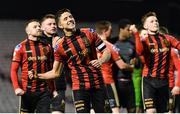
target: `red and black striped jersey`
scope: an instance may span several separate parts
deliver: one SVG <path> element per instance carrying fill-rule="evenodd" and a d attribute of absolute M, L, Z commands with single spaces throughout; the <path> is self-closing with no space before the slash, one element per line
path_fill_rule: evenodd
<path fill-rule="evenodd" d="M 104 81 L 105 84 L 111 84 L 115 82 L 113 78 L 113 72 L 112 68 L 113 64 L 114 63 L 118 60 L 122 59 L 121 58 L 119 54 L 118 49 L 112 44 L 107 41 L 105 41 L 106 46 L 109 50 L 111 54 L 111 59 L 107 62 L 102 64 L 101 69 Z M 101 59 L 102 54 L 102 52 L 101 54 L 99 51 L 98 55 Z"/>
<path fill-rule="evenodd" d="M 176 69 L 175 62 L 176 58 L 177 59 L 175 55 L 176 55 L 175 49 L 173 48 L 171 48 L 171 54 L 170 58 L 171 56 L 170 61 L 169 73 L 168 78 L 169 76 L 169 87 L 172 89 L 173 88 L 175 84 L 175 80 L 174 73 Z"/>
<path fill-rule="evenodd" d="M 24 91 L 28 91 L 33 92 L 46 90 L 44 89 L 48 87 L 47 86 L 46 81 L 38 79 L 29 79 L 28 75 L 28 71 L 31 71 L 32 69 L 37 73 L 44 73 L 50 70 L 51 69 L 50 60 L 50 56 L 52 52 L 50 45 L 42 43 L 38 41 L 34 41 L 27 39 L 23 41 L 15 47 L 12 60 L 11 71 L 11 78 L 14 89 L 18 88 L 22 88 Z M 19 66 L 21 69 L 21 84 L 19 84 L 18 79 L 18 74 L 17 74 Z"/>
<path fill-rule="evenodd" d="M 103 83 L 102 75 L 100 70 L 90 65 L 89 62 L 92 60 L 97 59 L 97 56 L 96 49 L 100 50 L 98 51 L 103 51 L 106 47 L 102 40 L 98 37 L 96 33 L 89 31 L 89 29 L 80 29 L 82 30 L 77 29 L 73 36 L 69 37 L 63 37 L 59 44 L 56 45 L 54 49 L 55 60 L 58 61 L 66 61 L 71 72 L 72 84 L 72 89 L 75 90 L 84 89 L 95 88 L 99 88 Z"/>
<path fill-rule="evenodd" d="M 62 90 L 66 90 L 66 82 L 65 75 L 67 75 L 66 71 L 67 71 L 65 67 L 65 65 L 63 70 L 64 72 L 60 75 L 62 76 L 60 76 L 54 80 L 52 80 L 51 79 L 51 83 L 52 81 L 54 82 L 53 86 L 54 84 L 54 89 L 58 90 L 56 91 Z M 39 38 L 40 41 L 44 43 L 49 44 L 51 46 L 53 52 L 53 49 L 53 41 L 54 43 L 54 44 L 58 42 L 57 41 L 61 38 L 56 34 L 52 35 L 53 36 L 49 37 L 44 33 L 43 33 L 42 37 Z M 54 51 L 52 54 L 51 59 L 52 62 L 51 63 L 53 67 L 54 57 L 54 53 L 53 55 Z M 50 86 L 52 86 L 51 84 Z M 54 40 L 55 39 L 57 40 Z"/>
<path fill-rule="evenodd" d="M 170 61 L 171 46 L 172 47 L 176 47 L 174 48 L 180 49 L 180 42 L 175 38 L 169 35 L 165 35 L 158 33 L 154 35 L 150 35 L 146 38 L 141 41 L 139 35 L 139 33 L 135 33 L 136 41 L 136 51 L 138 55 L 143 55 L 145 60 L 143 71 L 143 76 L 148 76 L 162 78 L 167 78 L 169 73 Z"/>
<path fill-rule="evenodd" d="M 176 71 L 177 69 L 177 74 L 175 84 L 176 86 L 180 87 L 180 51 L 176 49 L 173 48 L 172 51 L 172 60 L 174 64 Z"/>

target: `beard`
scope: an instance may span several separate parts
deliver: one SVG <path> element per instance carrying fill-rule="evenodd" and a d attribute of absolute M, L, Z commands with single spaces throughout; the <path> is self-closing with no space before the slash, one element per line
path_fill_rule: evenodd
<path fill-rule="evenodd" d="M 42 35 L 42 33 L 38 33 L 38 34 L 32 36 L 37 37 L 43 36 Z"/>

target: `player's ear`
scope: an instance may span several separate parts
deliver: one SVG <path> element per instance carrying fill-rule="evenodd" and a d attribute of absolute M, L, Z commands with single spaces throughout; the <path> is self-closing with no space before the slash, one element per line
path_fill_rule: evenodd
<path fill-rule="evenodd" d="M 144 24 L 143 28 L 144 27 L 146 29 L 147 29 L 147 25 Z"/>
<path fill-rule="evenodd" d="M 146 30 L 148 27 L 146 20 L 143 25 L 143 26 Z"/>

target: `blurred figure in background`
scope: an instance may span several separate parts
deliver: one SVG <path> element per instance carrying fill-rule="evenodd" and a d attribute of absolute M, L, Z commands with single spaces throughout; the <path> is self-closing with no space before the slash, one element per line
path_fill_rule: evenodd
<path fill-rule="evenodd" d="M 119 68 L 115 65 L 113 69 L 115 73 L 115 77 L 117 90 L 119 98 L 120 104 L 120 105 L 122 108 L 126 108 L 128 113 L 135 113 L 136 106 L 135 105 L 135 96 L 134 87 L 133 83 L 132 76 L 133 69 L 120 70 Z M 130 24 L 131 26 L 131 21 L 128 19 L 123 19 L 119 21 L 118 28 L 119 32 L 118 37 L 118 41 L 114 44 L 116 47 L 120 56 L 125 63 L 130 64 L 130 61 L 134 59 L 136 56 L 135 50 L 135 46 L 134 42 L 132 38 L 131 32 L 129 30 Z"/>
<path fill-rule="evenodd" d="M 142 98 L 142 90 L 141 86 L 142 82 L 142 73 L 143 63 L 141 63 L 145 61 L 144 60 L 143 56 L 136 56 L 136 57 L 133 62 L 135 63 L 131 63 L 135 65 L 133 71 L 133 80 L 135 92 L 135 96 L 136 108 L 136 113 L 140 113 L 144 112 Z M 140 34 L 141 40 L 142 40 L 148 36 L 148 34 L 147 30 L 143 29 L 140 30 Z"/>
<path fill-rule="evenodd" d="M 179 79 L 180 69 L 179 62 L 180 64 L 179 51 L 177 49 L 173 48 L 171 50 L 171 54 L 172 68 L 172 72 L 170 72 L 170 75 L 173 75 L 169 77 L 169 85 L 170 91 L 169 96 L 170 94 L 169 99 L 169 112 L 179 113 L 180 111 L 180 90 L 179 86 L 180 88 L 179 84 L 180 86 L 179 82 L 180 84 Z M 161 32 L 163 34 L 169 34 L 169 32 L 167 28 L 163 26 L 160 26 L 159 32 Z"/>
<path fill-rule="evenodd" d="M 118 67 L 118 68 L 123 70 L 128 68 L 132 69 L 133 67 L 125 63 L 124 62 L 121 58 L 118 52 L 116 47 L 107 40 L 110 38 L 112 29 L 111 22 L 104 20 L 105 21 L 100 21 L 96 22 L 95 27 L 96 27 L 96 31 L 97 33 L 106 45 L 106 47 L 110 50 L 111 54 L 111 58 L 108 62 L 101 65 L 101 68 L 105 85 L 106 89 L 107 96 L 108 100 L 109 103 L 113 113 L 119 113 L 119 101 L 117 92 L 114 79 L 113 78 L 112 66 L 114 62 Z M 98 53 L 98 57 L 101 57 L 102 55 L 102 53 Z"/>
<path fill-rule="evenodd" d="M 175 85 L 172 90 L 171 92 L 173 93 L 171 94 L 175 96 L 175 105 L 174 112 L 176 113 L 180 113 L 180 54 L 179 50 L 176 49 L 172 50 L 176 53 L 173 53 L 173 57 L 174 55 L 173 60 L 173 61 L 175 65 L 177 72 L 176 78 Z"/>

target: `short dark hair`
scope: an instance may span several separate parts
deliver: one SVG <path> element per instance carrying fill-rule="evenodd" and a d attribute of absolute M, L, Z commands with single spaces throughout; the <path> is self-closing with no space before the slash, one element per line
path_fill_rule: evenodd
<path fill-rule="evenodd" d="M 51 14 L 47 14 L 43 17 L 42 18 L 40 22 L 41 22 L 41 23 L 47 19 L 51 18 L 49 19 L 55 19 L 55 15 Z"/>
<path fill-rule="evenodd" d="M 27 33 L 27 28 L 30 23 L 35 22 L 41 23 L 40 22 L 38 19 L 31 19 L 25 23 L 25 30 Z"/>
<path fill-rule="evenodd" d="M 37 19 L 31 19 L 25 23 L 25 28 L 30 24 L 28 23 L 35 22 L 41 22 Z"/>
<path fill-rule="evenodd" d="M 151 16 L 155 16 L 156 17 L 157 16 L 155 12 L 150 12 L 146 13 L 143 17 L 142 15 L 141 21 L 143 26 L 147 18 Z"/>
<path fill-rule="evenodd" d="M 62 9 L 57 12 L 55 18 L 56 16 L 56 23 L 58 23 L 62 14 L 66 12 L 72 13 L 71 12 L 69 9 L 65 8 Z"/>
<path fill-rule="evenodd" d="M 124 29 L 127 25 L 131 25 L 132 23 L 130 20 L 125 18 L 126 19 L 121 19 L 118 23 L 118 31 L 121 27 L 122 28 Z"/>
<path fill-rule="evenodd" d="M 111 27 L 111 22 L 110 21 L 102 20 L 103 21 L 99 21 L 95 23 L 96 32 L 99 34 L 103 33 L 102 32 L 102 30 L 103 30 L 107 31 L 109 28 L 110 25 Z"/>

